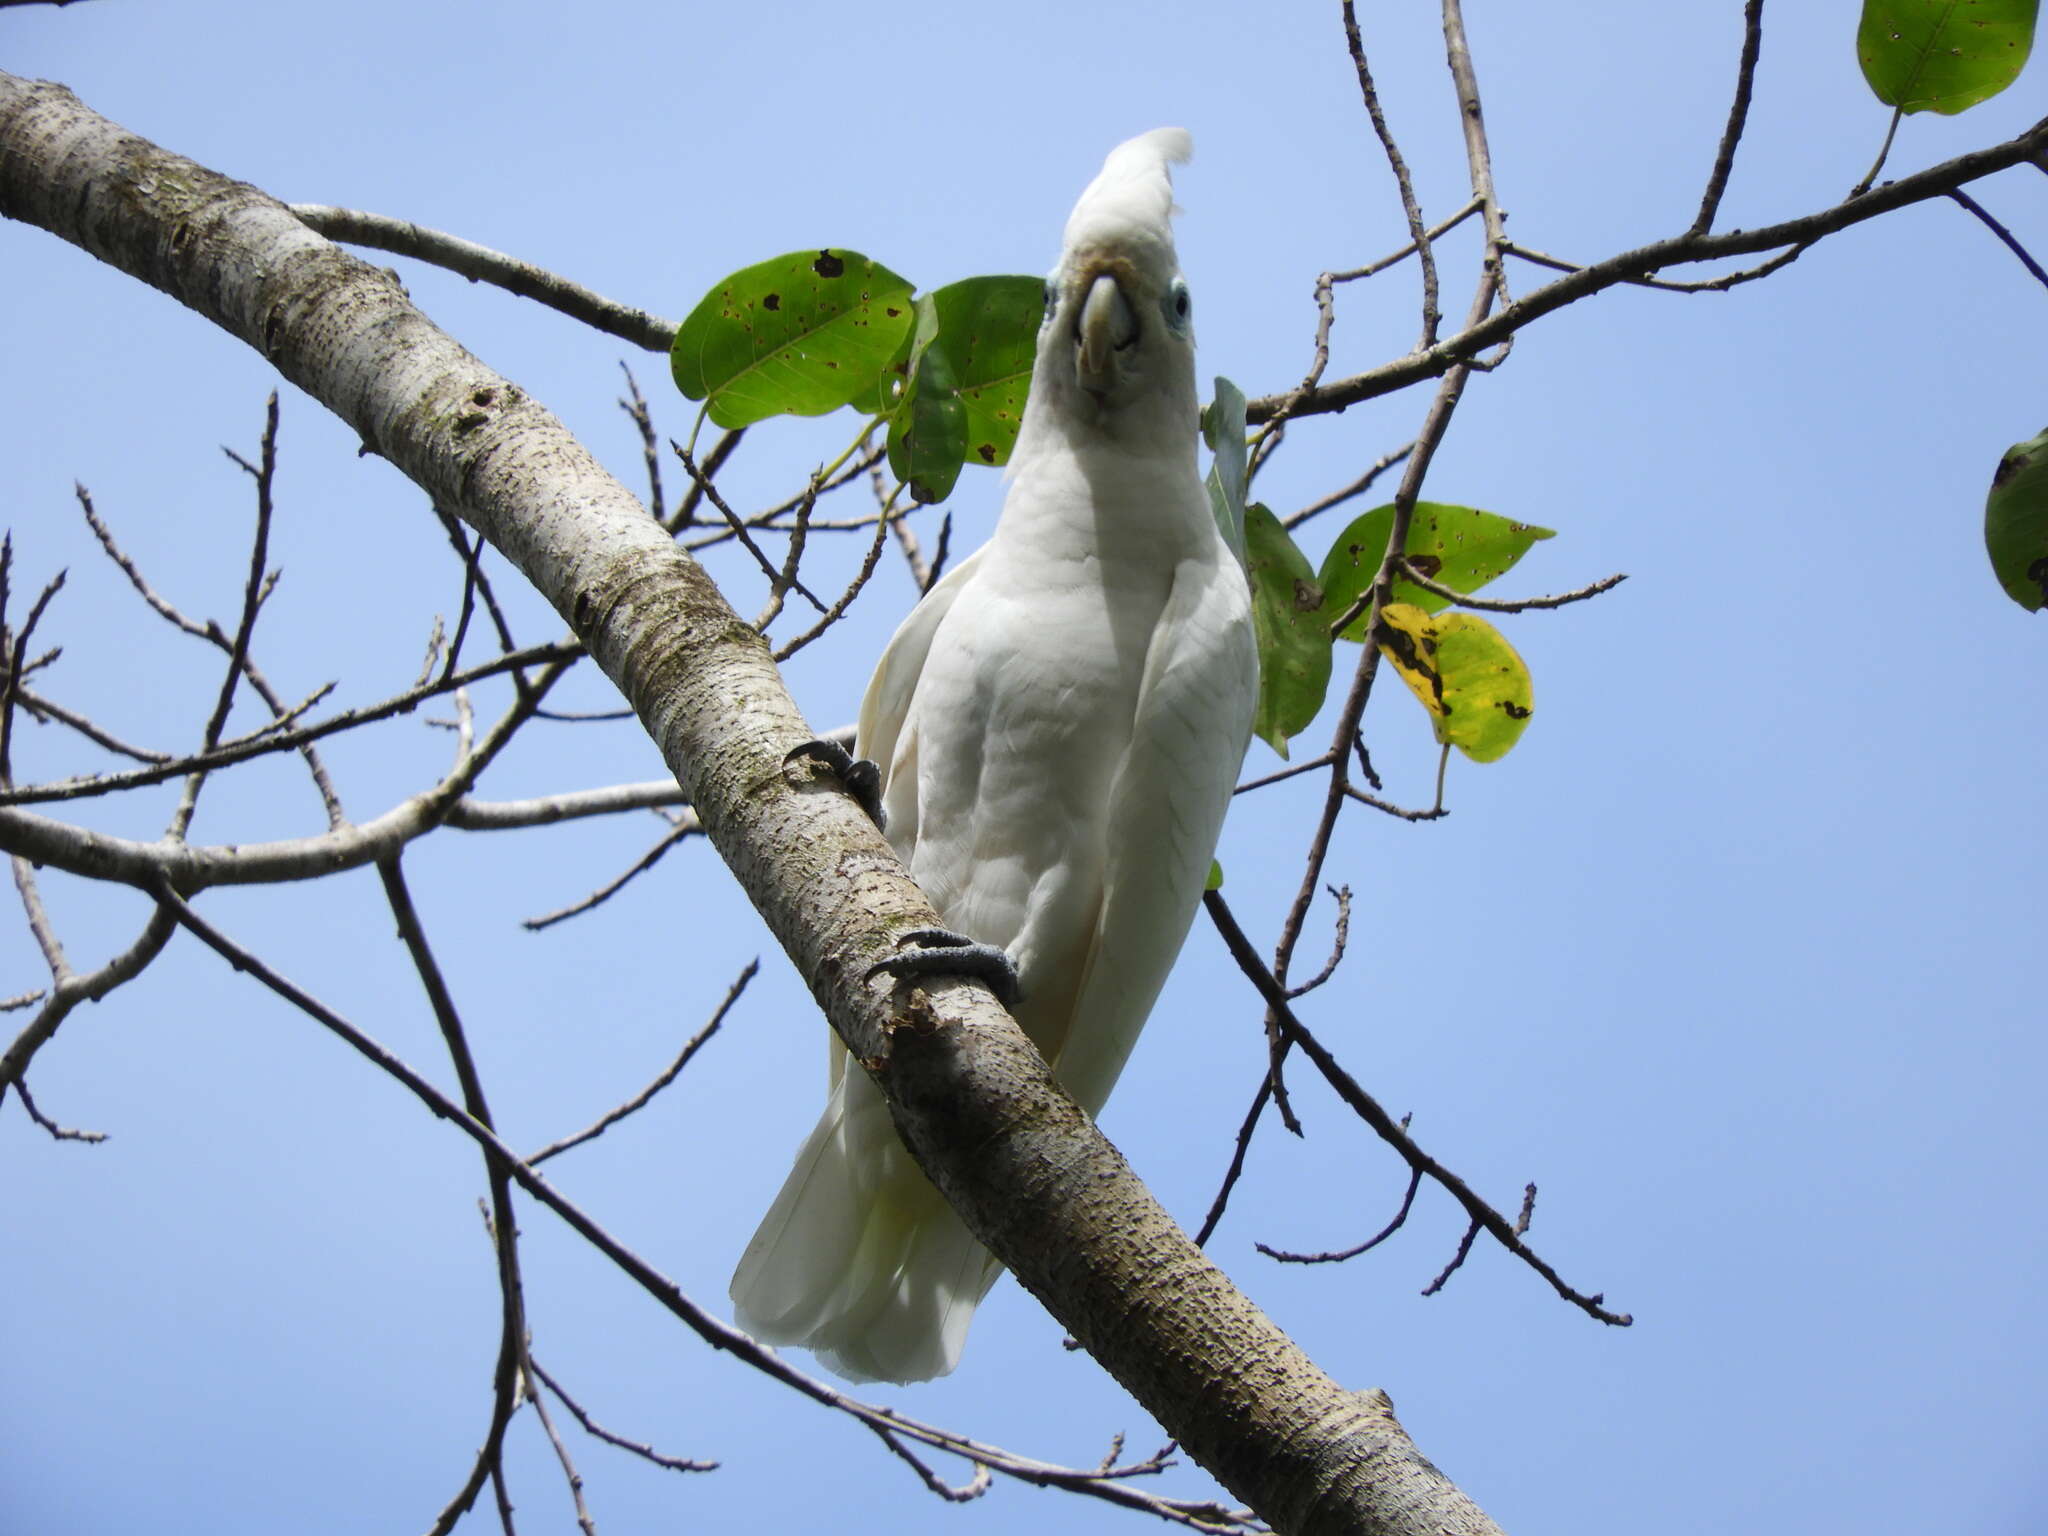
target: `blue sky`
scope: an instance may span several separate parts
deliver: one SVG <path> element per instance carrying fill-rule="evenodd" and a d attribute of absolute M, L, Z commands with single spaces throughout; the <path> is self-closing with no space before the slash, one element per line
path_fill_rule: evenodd
<path fill-rule="evenodd" d="M 1466 394 L 1428 492 L 1557 529 L 1503 584 L 1532 593 L 1630 573 L 1603 601 L 1504 622 L 1536 676 L 1537 717 L 1504 763 L 1453 763 L 1444 822 L 1346 821 L 1328 870 L 1357 893 L 1350 955 L 1308 1021 L 1426 1146 L 1506 1206 L 1541 1184 L 1533 1241 L 1570 1279 L 1639 1319 L 1605 1331 L 1484 1244 L 1441 1296 L 1421 1299 L 1462 1225 L 1439 1195 L 1378 1253 L 1340 1270 L 1274 1266 L 1251 1247 L 1340 1248 L 1381 1225 L 1405 1182 L 1395 1162 L 1298 1068 L 1304 1142 L 1267 1127 L 1212 1252 L 1345 1385 L 1386 1387 L 1422 1448 L 1513 1532 L 2039 1530 L 2048 1518 L 2038 1377 L 2044 1353 L 2039 869 L 2046 707 L 2041 626 L 1996 590 L 1979 539 L 1982 494 L 2001 450 L 2041 429 L 2048 294 L 1953 205 L 1927 204 L 1829 240 L 1770 281 L 1718 296 L 1616 291 L 1543 321 Z M 1194 131 L 1180 236 L 1206 368 L 1261 394 L 1291 385 L 1308 362 L 1315 274 L 1372 260 L 1405 238 L 1330 7 L 981 9 L 500 4 L 148 7 L 96 3 L 0 12 L 0 67 L 63 81 L 116 122 L 287 199 L 353 205 L 449 229 L 671 317 L 726 271 L 797 246 L 851 245 L 930 287 L 975 272 L 1044 270 L 1071 200 L 1118 139 L 1169 122 Z M 497 1325 L 471 1149 L 306 1021 L 182 940 L 143 979 L 69 1021 L 31 1078 L 48 1112 L 110 1133 L 101 1147 L 54 1146 L 11 1105 L 2 1112 L 0 1527 L 43 1532 L 421 1530 L 460 1480 L 483 1430 Z M 536 935 L 517 925 L 610 879 L 659 829 L 638 819 L 514 835 L 438 834 L 407 861 L 509 1135 L 534 1147 L 586 1122 L 653 1074 L 759 952 L 764 970 L 721 1036 L 652 1110 L 555 1166 L 568 1192 L 711 1306 L 820 1100 L 823 1024 L 710 851 L 689 844 L 595 916 Z M 239 591 L 251 498 L 217 444 L 252 451 L 273 376 L 239 343 L 37 230 L 0 227 L 0 429 L 19 592 L 70 569 L 44 633 L 66 647 L 50 689 L 138 741 L 188 743 L 218 682 L 210 655 L 152 628 L 75 513 L 77 479 L 166 593 L 226 619 Z M 525 1212 L 535 1353 L 611 1428 L 724 1468 L 686 1479 L 577 1443 L 599 1529 L 1109 1530 L 1141 1517 L 1011 1485 L 962 1510 L 934 1500 L 860 1428 L 789 1397 L 681 1332 L 539 1210 Z M 1472 36 L 1510 231 L 1529 246 L 1588 260 L 1679 230 L 1691 219 L 1732 85 L 1741 7 L 1471 6 Z M 293 698 L 331 677 L 360 701 L 408 684 L 458 578 L 423 498 L 289 387 L 264 664 Z M 1261 1067 L 1258 1005 L 1202 924 L 1103 1124 L 1175 1214 L 1200 1220 Z M 1769 17 L 1755 110 L 1721 224 L 1752 227 L 1832 202 L 1866 170 L 1886 125 L 1855 72 L 1851 7 L 1780 7 Z M 1149 1451 L 1157 1430 L 1013 1283 L 993 1293 L 956 1377 L 881 1399 L 1026 1454 L 1092 1465 L 1118 1430 Z M 421 1067 L 446 1072 L 368 872 L 326 883 L 205 898 L 212 917 Z M 616 406 L 624 346 L 499 292 L 395 260 L 417 302 L 639 484 L 639 443 Z M 1375 72 L 1432 217 L 1463 202 L 1466 174 L 1432 6 L 1364 7 Z M 1412 435 L 1426 401 L 1413 392 L 1300 426 L 1259 487 L 1278 511 L 1312 501 Z M 1240 800 L 1220 850 L 1240 920 L 1272 942 L 1317 798 L 1305 784 Z M 655 776 L 659 761 L 630 725 L 535 729 L 480 789 L 495 799 Z M 912 588 L 892 563 L 837 638 L 789 670 L 813 723 L 842 723 Z M 447 736 L 416 718 L 331 750 L 350 814 L 368 820 L 445 764 Z M 320 807 L 289 763 L 216 782 L 193 835 L 225 843 L 317 831 Z M 853 431 L 838 421 L 759 430 L 725 482 L 736 505 L 780 499 Z M 1412 268 L 1345 293 L 1332 372 L 1397 356 L 1418 326 Z M 1977 112 L 1903 126 L 1895 172 L 2012 136 L 2040 114 L 2040 67 Z M 1366 725 L 1393 797 L 1426 800 L 1435 757 L 1412 701 L 1385 686 Z M 143 903 L 48 876 L 47 897 L 78 965 L 126 944 Z M 513 1490 L 526 1531 L 570 1526 L 561 1480 L 531 1419 L 514 1426 Z M 2048 245 L 2040 174 L 2023 169 L 1973 189 L 2041 253 Z M 0 994 L 40 984 L 40 961 L 19 922 L 0 924 Z M 168 799 L 82 807 L 91 826 L 153 838 Z M 960 543 L 984 536 L 1000 488 L 970 471 L 953 503 Z M 24 778 L 91 761 L 45 729 L 17 744 Z M 659 357 L 629 356 L 667 432 L 688 428 Z M 1463 313 L 1473 248 L 1448 243 L 1445 308 Z M 759 576 L 720 555 L 712 568 L 747 612 Z M 517 593 L 527 638 L 561 627 Z M 1312 559 L 1339 530 L 1334 516 L 1301 532 Z M 608 707 L 594 671 L 567 702 Z"/>

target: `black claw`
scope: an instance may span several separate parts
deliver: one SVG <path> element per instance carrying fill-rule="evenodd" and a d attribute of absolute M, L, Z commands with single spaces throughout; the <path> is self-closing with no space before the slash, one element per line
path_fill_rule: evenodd
<path fill-rule="evenodd" d="M 883 959 L 870 967 L 867 977 L 883 974 L 904 978 L 937 975 L 966 975 L 982 981 L 1006 1008 L 1014 1004 L 1020 995 L 1016 967 L 1010 956 L 999 947 L 980 943 L 945 929 L 917 929 L 899 936 L 899 942 L 921 946 Z"/>
<path fill-rule="evenodd" d="M 856 800 L 880 830 L 886 831 L 887 818 L 881 803 L 881 774 L 879 766 L 870 760 L 854 758 L 846 748 L 832 740 L 818 739 L 799 744 L 784 756 L 785 766 L 801 757 L 823 765 Z"/>

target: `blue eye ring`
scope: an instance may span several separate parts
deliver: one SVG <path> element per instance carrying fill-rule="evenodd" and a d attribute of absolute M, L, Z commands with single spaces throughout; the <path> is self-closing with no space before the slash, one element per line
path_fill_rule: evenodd
<path fill-rule="evenodd" d="M 1166 305 L 1170 317 L 1176 326 L 1185 326 L 1191 314 L 1191 295 L 1184 280 L 1176 278 L 1167 296 Z"/>

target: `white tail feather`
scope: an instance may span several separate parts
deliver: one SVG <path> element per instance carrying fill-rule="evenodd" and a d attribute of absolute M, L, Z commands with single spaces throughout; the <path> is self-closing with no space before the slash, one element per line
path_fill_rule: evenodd
<path fill-rule="evenodd" d="M 766 1342 L 810 1348 L 835 1372 L 852 1381 L 912 1382 L 949 1373 L 959 1360 L 975 1307 L 1001 1271 L 900 1146 L 878 1093 L 857 1068 L 847 1068 L 737 1269 L 730 1290 L 740 1326 Z"/>

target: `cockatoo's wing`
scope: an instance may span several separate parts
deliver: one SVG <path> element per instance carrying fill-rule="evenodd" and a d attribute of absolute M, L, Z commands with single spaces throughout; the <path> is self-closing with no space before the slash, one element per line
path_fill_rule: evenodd
<path fill-rule="evenodd" d="M 899 776 L 892 770 L 911 703 L 937 631 L 987 552 L 985 546 L 952 568 L 922 598 L 891 639 L 869 683 L 859 711 L 854 753 L 881 766 L 886 784 L 914 781 L 914 775 Z M 889 814 L 891 842 L 903 856 L 903 843 L 915 842 L 915 803 L 892 806 L 884 803 Z M 907 825 L 898 819 L 908 813 Z"/>

